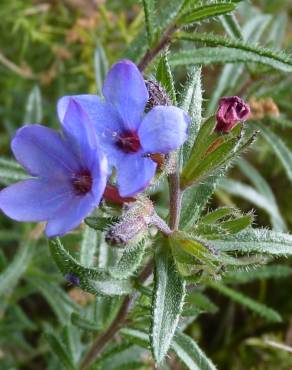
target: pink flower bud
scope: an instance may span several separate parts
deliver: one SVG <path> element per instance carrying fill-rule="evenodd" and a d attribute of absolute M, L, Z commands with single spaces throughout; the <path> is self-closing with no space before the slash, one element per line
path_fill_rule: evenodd
<path fill-rule="evenodd" d="M 227 133 L 233 129 L 239 122 L 247 119 L 250 113 L 250 109 L 249 105 L 240 98 L 236 96 L 230 97 L 224 97 L 220 99 L 219 103 L 219 107 L 216 116 L 217 123 L 214 131 Z"/>

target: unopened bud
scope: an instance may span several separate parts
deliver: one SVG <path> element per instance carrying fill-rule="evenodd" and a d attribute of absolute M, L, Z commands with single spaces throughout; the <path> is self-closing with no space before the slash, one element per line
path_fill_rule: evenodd
<path fill-rule="evenodd" d="M 245 121 L 248 117 L 250 113 L 250 109 L 249 105 L 240 98 L 236 96 L 230 97 L 225 97 L 219 100 L 219 107 L 216 116 L 217 123 L 215 127 L 215 131 L 227 133 L 233 129 L 240 121 Z"/>
<path fill-rule="evenodd" d="M 145 110 L 146 112 L 150 111 L 153 107 L 160 105 L 166 106 L 171 104 L 170 98 L 164 89 L 158 82 L 150 80 L 146 80 L 145 82 L 149 95 L 149 99 L 146 105 Z"/>
<path fill-rule="evenodd" d="M 148 198 L 142 198 L 128 206 L 120 222 L 115 224 L 110 227 L 106 235 L 106 240 L 110 245 L 117 246 L 124 246 L 128 244 L 133 242 L 137 243 L 143 238 L 147 231 L 149 222 L 154 210 L 152 203 Z"/>

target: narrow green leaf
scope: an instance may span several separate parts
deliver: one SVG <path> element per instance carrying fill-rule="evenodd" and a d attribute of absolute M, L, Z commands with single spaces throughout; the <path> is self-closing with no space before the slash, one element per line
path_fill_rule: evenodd
<path fill-rule="evenodd" d="M 249 229 L 237 234 L 224 236 L 221 240 L 210 240 L 211 243 L 217 248 L 222 251 L 237 251 L 246 253 L 249 252 L 256 252 L 264 254 L 279 255 L 292 255 L 292 236 L 289 234 L 271 231 L 266 229 Z"/>
<path fill-rule="evenodd" d="M 156 29 L 155 20 L 155 0 L 142 0 L 144 11 L 146 30 L 147 31 L 148 43 L 149 47 L 151 47 L 153 43 L 155 36 L 155 27 Z"/>
<path fill-rule="evenodd" d="M 221 176 L 225 173 L 224 168 L 212 176 L 210 176 L 203 182 L 205 183 L 195 185 L 185 190 L 183 194 L 181 212 L 180 225 L 181 229 L 185 229 L 194 224 L 198 219 L 200 215 L 206 206 L 208 201 L 214 192 L 218 181 Z"/>
<path fill-rule="evenodd" d="M 197 225 L 195 225 L 194 229 L 190 229 L 191 232 L 192 230 L 195 234 L 206 237 L 208 239 L 220 239 L 221 235 L 232 234 L 238 233 L 247 228 L 251 226 L 254 218 L 252 214 L 248 214 L 243 216 L 239 216 L 236 218 L 221 222 L 215 223 L 205 223 L 201 222 Z"/>
<path fill-rule="evenodd" d="M 272 190 L 269 185 L 265 178 L 261 175 L 259 171 L 243 158 L 240 158 L 240 159 L 236 161 L 236 164 L 242 172 L 251 182 L 255 187 L 259 193 L 263 194 L 266 198 L 270 200 L 271 203 L 276 203 L 276 200 Z"/>
<path fill-rule="evenodd" d="M 146 348 L 148 349 L 149 347 L 149 334 L 140 330 L 125 327 L 120 330 L 121 335 L 125 337 L 131 341 L 133 343 Z"/>
<path fill-rule="evenodd" d="M 141 369 L 143 359 L 142 357 L 146 350 L 135 345 L 132 345 L 128 343 L 124 343 L 113 346 L 103 353 L 102 356 L 87 370 L 128 370 Z"/>
<path fill-rule="evenodd" d="M 240 26 L 235 15 L 233 14 L 227 14 L 229 15 L 224 15 L 220 16 L 220 19 L 226 31 L 229 35 L 231 37 L 236 39 L 242 39 L 243 37 Z"/>
<path fill-rule="evenodd" d="M 155 360 L 158 364 L 162 362 L 168 351 L 172 341 L 173 336 L 177 327 L 183 304 L 185 293 L 185 283 L 176 270 L 175 264 L 170 252 L 169 245 L 165 243 L 162 243 L 156 247 L 155 258 L 155 263 L 153 305 L 153 316 L 151 342 L 152 350 Z"/>
<path fill-rule="evenodd" d="M 28 279 L 31 285 L 37 289 L 43 296 L 51 307 L 56 316 L 61 324 L 63 325 L 68 322 L 69 322 L 71 313 L 80 309 L 79 305 L 73 301 L 65 291 L 58 286 L 57 287 L 55 282 L 46 281 L 45 277 L 41 277 L 31 274 Z"/>
<path fill-rule="evenodd" d="M 129 246 L 125 248 L 121 257 L 114 266 L 109 266 L 109 271 L 110 275 L 117 279 L 125 279 L 129 277 L 134 274 L 141 264 L 145 251 L 145 241 L 143 241 L 133 246 Z"/>
<path fill-rule="evenodd" d="M 227 160 L 231 154 L 234 150 L 239 140 L 236 136 L 228 140 L 213 150 L 202 159 L 198 163 L 198 158 L 192 155 L 183 170 L 181 177 L 181 186 L 183 189 L 189 186 L 194 183 L 201 181 L 209 175 L 214 171 L 220 168 Z"/>
<path fill-rule="evenodd" d="M 213 263 L 214 258 L 214 254 L 207 248 L 208 247 L 198 240 L 192 239 L 191 238 L 187 239 L 179 236 L 172 239 L 171 242 L 176 244 L 182 248 L 182 250 L 194 257 L 196 258 L 196 260 L 202 263 L 202 267 L 204 265 L 208 268 L 208 272 L 212 274 L 213 273 L 215 272 L 216 268 L 216 264 Z M 188 263 L 192 263 L 191 259 Z"/>
<path fill-rule="evenodd" d="M 94 303 L 92 315 L 91 321 L 92 319 L 96 324 L 98 327 L 99 325 L 102 330 L 105 330 L 109 326 L 116 315 L 117 313 L 117 309 L 120 307 L 118 303 L 120 299 L 120 297 L 97 296 Z"/>
<path fill-rule="evenodd" d="M 0 297 L 8 291 L 13 289 L 21 277 L 25 272 L 32 259 L 34 251 L 35 243 L 31 241 L 29 241 L 24 244 L 21 244 L 18 251 L 9 265 L 4 270 L 0 275 Z"/>
<path fill-rule="evenodd" d="M 282 319 L 278 312 L 246 296 L 241 293 L 230 288 L 226 286 L 221 283 L 215 282 L 210 282 L 209 285 L 210 286 L 229 298 L 242 305 L 269 321 L 274 322 L 281 322 Z"/>
<path fill-rule="evenodd" d="M 196 42 L 201 42 L 214 47 L 209 47 L 187 50 L 172 54 L 170 58 L 170 63 L 172 66 L 185 65 L 220 63 L 248 62 L 253 62 L 267 65 L 285 72 L 292 72 L 292 58 L 284 53 L 265 48 L 242 41 L 232 39 L 228 39 L 224 37 L 207 34 L 194 34 L 182 33 L 179 35 L 180 39 Z"/>
<path fill-rule="evenodd" d="M 134 38 L 134 39 L 130 44 L 128 48 L 126 48 L 125 53 L 125 58 L 129 59 L 138 64 L 141 59 L 146 52 L 148 47 L 148 44 L 147 35 L 144 29 Z"/>
<path fill-rule="evenodd" d="M 201 312 L 216 313 L 219 309 L 217 305 L 210 300 L 206 295 L 201 292 L 197 290 L 194 290 L 187 294 L 186 301 L 186 306 L 190 305 L 195 307 L 196 308 Z"/>
<path fill-rule="evenodd" d="M 156 78 L 158 82 L 162 85 L 168 94 L 174 106 L 175 104 L 176 106 L 176 96 L 174 82 L 171 70 L 168 62 L 168 58 L 166 53 L 164 53 L 160 59 L 157 69 L 156 74 Z"/>
<path fill-rule="evenodd" d="M 76 369 L 74 365 L 73 361 L 69 355 L 67 350 L 60 339 L 54 334 L 53 333 L 45 332 L 45 337 L 49 344 L 53 352 L 58 358 L 61 364 L 68 370 L 72 370 Z"/>
<path fill-rule="evenodd" d="M 200 223 L 209 224 L 215 223 L 216 222 L 228 216 L 230 216 L 237 212 L 235 208 L 227 207 L 221 207 L 207 214 L 200 219 Z"/>
<path fill-rule="evenodd" d="M 182 148 L 182 164 L 186 161 L 190 154 L 193 145 L 199 131 L 201 125 L 202 115 L 202 98 L 201 75 L 201 68 L 197 67 L 194 67 L 187 83 L 185 89 L 183 93 L 183 97 L 180 105 L 183 110 L 188 113 L 191 118 L 191 122 L 188 133 L 188 138 Z"/>
<path fill-rule="evenodd" d="M 201 213 L 204 209 L 207 203 L 214 191 L 217 185 L 218 180 L 225 174 L 229 166 L 231 161 L 253 143 L 257 135 L 253 134 L 253 135 L 238 145 L 237 149 L 229 156 L 227 160 L 225 165 L 218 169 L 211 175 L 206 179 L 205 179 L 203 184 L 197 184 L 185 190 L 183 194 L 182 203 L 182 209 L 180 223 L 181 228 L 186 228 L 195 223 L 198 219 Z M 196 148 L 198 140 L 200 134 L 204 127 L 204 124 L 200 131 L 194 146 Z"/>
<path fill-rule="evenodd" d="M 90 228 L 101 231 L 105 231 L 111 223 L 115 221 L 117 222 L 118 220 L 118 218 L 114 219 L 116 218 L 101 217 L 89 216 L 91 217 L 86 217 L 84 221 L 85 221 L 86 225 L 88 225 Z"/>
<path fill-rule="evenodd" d="M 229 2 L 223 2 L 221 3 L 211 4 L 193 8 L 180 16 L 178 20 L 178 24 L 181 26 L 189 25 L 193 23 L 198 22 L 214 17 L 231 12 L 232 11 L 236 8 L 236 4 Z"/>
<path fill-rule="evenodd" d="M 104 49 L 101 45 L 97 45 L 97 46 L 94 52 L 94 58 L 95 76 L 97 92 L 97 95 L 102 95 L 102 89 L 104 80 L 106 75 L 108 71 L 108 62 Z"/>
<path fill-rule="evenodd" d="M 227 221 L 220 223 L 220 227 L 226 232 L 231 234 L 238 233 L 243 230 L 251 226 L 252 223 L 254 218 L 252 214 L 249 214 L 244 216 L 236 218 L 237 219 Z"/>
<path fill-rule="evenodd" d="M 257 122 L 258 123 L 254 123 L 254 126 L 260 129 L 261 133 L 263 134 L 264 138 L 269 144 L 271 146 L 275 153 L 278 157 L 286 171 L 287 176 L 292 182 L 292 152 L 286 145 L 279 136 L 278 136 L 271 130 L 266 126 Z"/>
<path fill-rule="evenodd" d="M 278 209 L 274 203 L 272 203 L 270 199 L 268 199 L 263 195 L 258 192 L 250 186 L 234 180 L 225 179 L 221 179 L 218 185 L 220 189 L 221 189 L 233 195 L 238 196 L 249 201 L 258 207 L 266 211 L 270 216 L 273 227 L 276 231 L 282 231 L 286 229 L 285 224 L 280 214 Z"/>
<path fill-rule="evenodd" d="M 216 370 L 216 368 L 194 341 L 194 340 L 182 332 L 176 331 L 171 347 L 183 363 L 191 370 Z M 148 348 L 149 343 L 149 339 L 148 334 L 140 330 L 128 328 L 121 329 L 121 334 L 127 338 L 127 339 L 136 344 L 143 347 Z"/>
<path fill-rule="evenodd" d="M 277 17 L 272 17 L 270 24 L 269 34 L 267 35 L 268 39 L 267 41 L 272 43 L 274 47 L 278 49 L 281 48 L 283 43 L 285 39 L 285 35 L 288 21 L 288 16 L 289 15 L 284 12 L 281 14 L 277 14 Z"/>
<path fill-rule="evenodd" d="M 232 33 L 231 37 L 243 39 L 247 42 L 255 44 L 259 41 L 265 30 L 270 20 L 270 16 L 259 14 L 261 15 L 256 15 L 246 22 L 241 30 L 238 33 L 236 30 L 239 26 L 234 15 L 230 15 L 222 16 L 221 19 L 225 17 L 229 19 L 231 23 L 227 25 L 229 21 L 225 19 L 225 22 L 223 19 L 223 24 L 228 33 Z M 217 84 L 217 86 L 213 89 L 213 93 L 208 106 L 207 114 L 211 114 L 213 113 L 220 98 L 225 95 L 231 95 L 240 83 L 240 79 L 244 71 L 244 64 L 235 65 L 229 64 L 224 66 L 223 70 L 219 77 Z M 234 22 L 230 19 L 233 18 Z"/>
<path fill-rule="evenodd" d="M 36 84 L 33 88 L 28 96 L 28 97 L 25 110 L 24 121 L 25 124 L 29 124 L 40 123 L 42 120 L 42 102 L 41 93 L 39 88 Z"/>
<path fill-rule="evenodd" d="M 258 279 L 269 279 L 273 278 L 275 279 L 286 278 L 292 275 L 292 269 L 290 266 L 282 265 L 269 265 L 265 266 L 262 266 L 255 269 L 250 269 L 247 271 L 231 271 L 224 274 L 223 281 L 230 283 L 235 284 L 239 283 L 244 284 L 251 282 Z"/>
<path fill-rule="evenodd" d="M 172 348 L 180 359 L 187 367 L 188 369 L 193 370 L 216 370 L 215 365 L 207 357 L 192 338 L 181 332 L 177 332 L 174 339 L 172 344 Z"/>
<path fill-rule="evenodd" d="M 8 185 L 14 182 L 23 180 L 27 178 L 28 178 L 28 176 L 17 162 L 9 159 L 4 158 L 0 158 L 0 182 L 4 185 Z"/>
<path fill-rule="evenodd" d="M 90 267 L 94 265 L 94 258 L 97 246 L 98 239 L 98 235 L 96 231 L 88 226 L 86 226 L 84 231 L 83 233 L 83 237 L 80 250 L 80 263 L 86 267 Z"/>
<path fill-rule="evenodd" d="M 95 295 L 105 295 L 112 296 L 129 294 L 132 290 L 132 283 L 128 280 L 116 280 L 107 274 L 104 269 L 92 268 L 87 268 L 78 263 L 64 248 L 59 239 L 49 240 L 49 244 L 52 256 L 63 275 L 72 274 L 79 278 L 80 282 L 79 286 L 84 290 Z"/>
<path fill-rule="evenodd" d="M 72 324 L 83 330 L 88 331 L 96 332 L 101 330 L 102 329 L 101 325 L 97 324 L 96 322 L 83 317 L 79 314 L 75 312 L 74 311 L 71 315 L 71 320 Z"/>

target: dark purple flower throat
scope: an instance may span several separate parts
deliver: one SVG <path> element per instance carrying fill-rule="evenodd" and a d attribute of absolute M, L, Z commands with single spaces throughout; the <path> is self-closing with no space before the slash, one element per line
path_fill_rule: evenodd
<path fill-rule="evenodd" d="M 141 147 L 141 145 L 140 140 L 136 132 L 132 131 L 126 131 L 118 136 L 118 140 L 117 140 L 116 144 L 123 152 L 128 153 L 134 153 L 139 151 Z"/>
<path fill-rule="evenodd" d="M 87 194 L 92 188 L 92 177 L 90 171 L 86 169 L 84 169 L 75 174 L 74 175 L 72 179 L 72 183 L 74 190 L 75 194 L 80 196 L 83 195 Z"/>

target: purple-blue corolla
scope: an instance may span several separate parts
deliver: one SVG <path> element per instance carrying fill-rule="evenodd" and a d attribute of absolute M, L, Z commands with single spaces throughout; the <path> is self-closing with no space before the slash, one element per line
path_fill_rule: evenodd
<path fill-rule="evenodd" d="M 32 178 L 13 184 L 0 192 L 0 208 L 9 217 L 18 221 L 47 221 L 46 236 L 51 237 L 64 234 L 78 225 L 99 203 L 105 189 L 107 178 L 107 160 L 99 149 L 95 130 L 89 118 L 80 105 L 74 99 L 70 99 L 62 120 L 63 135 L 49 128 L 37 124 L 24 126 L 18 130 L 11 143 L 11 147 L 16 159 L 27 171 Z"/>
<path fill-rule="evenodd" d="M 182 109 L 172 106 L 156 106 L 145 115 L 144 110 L 149 97 L 143 77 L 134 63 L 126 59 L 113 65 L 105 80 L 103 88 L 104 101 L 95 95 L 78 95 L 74 97 L 87 113 L 94 125 L 101 146 L 106 154 L 110 167 L 115 167 L 117 172 L 117 184 L 120 194 L 124 197 L 131 196 L 144 190 L 149 184 L 155 173 L 157 164 L 151 159 L 150 154 L 160 153 L 165 154 L 176 149 L 183 144 L 187 137 L 189 118 Z M 66 110 L 71 98 L 66 96 L 59 100 L 58 111 L 60 122 L 64 120 Z"/>

